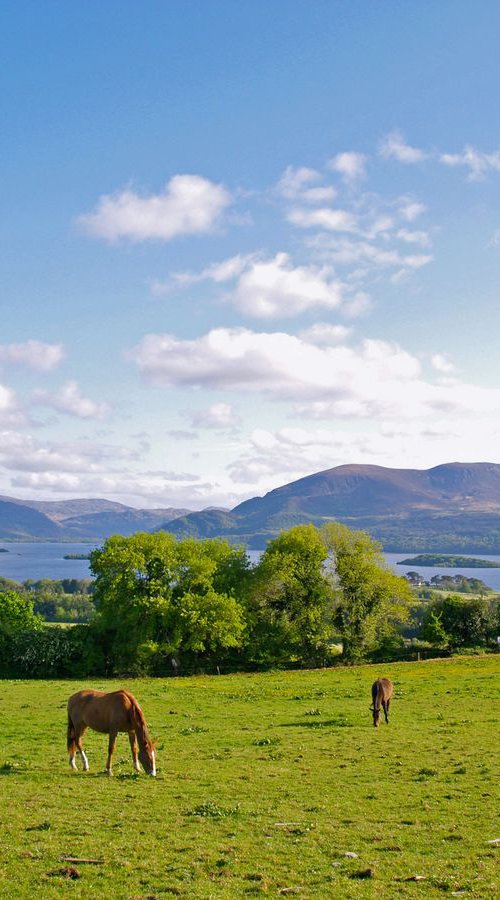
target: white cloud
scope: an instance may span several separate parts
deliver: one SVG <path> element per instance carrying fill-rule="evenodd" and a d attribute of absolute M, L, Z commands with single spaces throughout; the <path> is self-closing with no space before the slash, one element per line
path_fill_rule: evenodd
<path fill-rule="evenodd" d="M 342 284 L 331 277 L 331 270 L 324 267 L 306 266 L 293 266 L 288 255 L 280 252 L 271 260 L 254 261 L 241 275 L 231 296 L 232 303 L 243 313 L 259 318 L 271 318 L 295 316 L 312 308 L 323 308 L 332 309 L 338 307 L 342 301 Z"/>
<path fill-rule="evenodd" d="M 206 233 L 212 231 L 217 224 L 223 211 L 231 204 L 231 196 L 225 187 L 197 175 L 175 175 L 168 182 L 163 192 L 157 195 L 141 196 L 129 188 L 115 194 L 101 197 L 94 211 L 79 217 L 77 221 L 92 236 L 114 241 L 124 238 L 136 242 L 153 239 L 167 241 L 181 235 Z"/>
<path fill-rule="evenodd" d="M 425 160 L 430 156 L 427 152 L 409 145 L 402 134 L 399 130 L 392 130 L 381 142 L 379 148 L 379 152 L 382 157 L 386 159 L 393 159 L 405 164 L 415 164 Z"/>
<path fill-rule="evenodd" d="M 236 412 L 232 405 L 224 402 L 218 402 L 205 409 L 193 411 L 190 414 L 191 423 L 194 428 L 204 428 L 222 430 L 229 429 L 233 429 L 241 425 L 241 418 Z"/>
<path fill-rule="evenodd" d="M 4 384 L 0 384 L 0 422 L 5 426 L 14 426 L 24 423 L 25 415 L 19 406 L 16 394 L 11 388 Z"/>
<path fill-rule="evenodd" d="M 218 285 L 233 280 L 244 271 L 253 260 L 257 258 L 257 254 L 239 254 L 219 262 L 210 264 L 199 272 L 173 272 L 166 281 L 153 281 L 151 288 L 153 294 L 158 295 L 166 294 L 180 288 L 185 288 L 206 281 L 212 281 Z"/>
<path fill-rule="evenodd" d="M 437 414 L 492 414 L 500 411 L 500 391 L 462 383 L 438 384 L 424 380 L 419 361 L 399 346 L 381 340 L 365 339 L 356 346 L 319 346 L 285 333 L 256 333 L 246 329 L 221 329 L 194 340 L 180 340 L 170 335 L 147 335 L 131 352 L 130 356 L 146 379 L 167 386 L 184 386 L 231 391 L 258 391 L 274 400 L 292 401 L 300 415 L 321 418 L 353 416 L 410 419 L 433 417 Z"/>
<path fill-rule="evenodd" d="M 5 385 L 0 384 L 0 414 L 10 413 L 17 408 L 17 403 L 14 391 Z"/>
<path fill-rule="evenodd" d="M 391 423 L 378 422 L 376 429 L 290 427 L 271 431 L 257 428 L 250 436 L 245 447 L 229 467 L 230 475 L 239 488 L 255 495 L 309 474 L 348 463 L 401 467 L 424 468 L 451 460 L 468 461 L 482 457 L 482 447 L 496 445 L 499 437 L 497 424 L 490 419 L 477 423 L 465 440 L 461 423 L 451 419 L 435 420 L 431 423 L 411 422 L 398 423 L 397 428 Z"/>
<path fill-rule="evenodd" d="M 297 208 L 293 209 L 288 213 L 287 218 L 290 223 L 301 228 L 321 228 L 331 231 L 349 232 L 357 230 L 357 218 L 351 213 L 342 209 L 334 209 L 326 207 L 315 209 L 309 209 Z"/>
<path fill-rule="evenodd" d="M 413 222 L 417 218 L 424 212 L 426 211 L 426 207 L 423 203 L 413 200 L 404 197 L 400 202 L 399 211 L 403 219 L 409 222 Z"/>
<path fill-rule="evenodd" d="M 301 201 L 309 203 L 327 202 L 333 199 L 336 195 L 336 191 L 332 186 L 326 185 L 318 185 L 317 182 L 323 181 L 323 176 L 316 170 L 310 168 L 302 167 L 296 168 L 292 166 L 288 166 L 278 183 L 276 187 L 277 193 L 286 200 Z"/>
<path fill-rule="evenodd" d="M 10 471 L 37 473 L 92 473 L 102 470 L 103 466 L 118 464 L 121 469 L 125 462 L 140 459 L 140 451 L 100 442 L 85 441 L 77 442 L 47 441 L 43 442 L 37 441 L 29 434 L 11 430 L 4 430 L 0 435 L 0 464 Z"/>
<path fill-rule="evenodd" d="M 353 151 L 339 153 L 328 162 L 328 167 L 332 170 L 339 173 L 346 182 L 351 185 L 356 182 L 365 177 L 367 157 L 361 153 Z"/>
<path fill-rule="evenodd" d="M 199 273 L 186 272 L 174 273 L 166 283 L 156 285 L 155 292 L 162 293 L 208 280 L 218 284 L 234 281 L 234 285 L 224 298 L 246 315 L 258 318 L 293 317 L 313 308 L 323 308 L 332 309 L 340 305 L 344 286 L 332 276 L 332 268 L 327 266 L 295 266 L 287 253 L 279 253 L 269 260 L 255 253 L 235 256 L 221 262 L 209 265 Z"/>
<path fill-rule="evenodd" d="M 144 472 L 139 474 L 125 470 L 122 465 L 121 471 L 104 472 L 89 470 L 82 467 L 81 471 L 48 470 L 19 472 L 11 477 L 11 488 L 32 493 L 50 493 L 58 497 L 65 496 L 94 497 L 99 496 L 118 500 L 133 506 L 154 508 L 165 507 L 202 508 L 208 505 L 225 505 L 229 499 L 230 505 L 234 505 L 241 497 L 234 493 L 234 487 L 226 476 L 222 486 L 219 479 L 209 480 L 201 480 L 198 475 L 185 473 L 181 475 L 168 472 Z"/>
<path fill-rule="evenodd" d="M 455 372 L 455 366 L 446 354 L 434 354 L 431 359 L 431 363 L 434 369 L 441 373 L 446 374 L 450 374 Z"/>
<path fill-rule="evenodd" d="M 29 340 L 22 343 L 13 343 L 0 345 L 0 363 L 14 364 L 27 366 L 39 371 L 48 371 L 53 369 L 59 365 L 65 354 L 62 344 L 50 344 L 35 340 Z"/>
<path fill-rule="evenodd" d="M 304 189 L 320 180 L 322 176 L 317 170 L 306 167 L 296 167 L 289 165 L 284 172 L 277 185 L 277 190 L 286 198 L 294 197 Z"/>
<path fill-rule="evenodd" d="M 484 179 L 489 172 L 500 172 L 500 151 L 495 151 L 491 153 L 486 153 L 479 151 L 469 145 L 464 148 L 461 154 L 454 154 L 445 153 L 440 155 L 440 161 L 444 164 L 450 167 L 464 166 L 468 169 L 468 180 L 475 181 Z"/>
<path fill-rule="evenodd" d="M 318 345 L 325 344 L 337 344 L 346 340 L 350 333 L 350 329 L 343 325 L 333 325 L 326 323 L 316 323 L 316 324 L 300 332 L 299 337 L 303 341 Z"/>
<path fill-rule="evenodd" d="M 423 247 L 429 246 L 431 242 L 428 232 L 421 230 L 413 230 L 402 228 L 397 231 L 396 237 L 407 243 L 416 243 Z"/>
<path fill-rule="evenodd" d="M 320 235 L 308 244 L 321 252 L 325 259 L 329 260 L 338 267 L 344 266 L 350 268 L 359 264 L 375 269 L 394 268 L 405 271 L 418 269 L 430 263 L 433 258 L 431 254 L 402 254 L 397 248 L 374 242 L 350 237 L 335 237 Z"/>
<path fill-rule="evenodd" d="M 46 391 L 40 390 L 35 391 L 33 396 L 34 402 L 46 406 L 63 413 L 83 419 L 103 419 L 109 414 L 109 408 L 106 403 L 93 401 L 82 394 L 78 385 L 75 381 L 68 381 L 59 391 L 52 393 Z"/>

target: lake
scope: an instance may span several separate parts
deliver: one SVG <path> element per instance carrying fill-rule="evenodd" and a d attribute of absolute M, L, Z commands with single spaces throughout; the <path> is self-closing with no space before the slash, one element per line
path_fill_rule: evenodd
<path fill-rule="evenodd" d="M 89 564 L 88 560 L 64 560 L 64 554 L 88 554 L 97 544 L 79 543 L 21 542 L 0 542 L 0 549 L 9 552 L 0 552 L 0 576 L 20 582 L 29 579 L 37 580 L 45 578 L 59 580 L 66 578 L 72 578 L 81 579 L 90 577 Z"/>
<path fill-rule="evenodd" d="M 44 578 L 59 580 L 66 578 L 82 579 L 90 577 L 88 560 L 64 560 L 64 554 L 87 554 L 98 545 L 85 543 L 0 542 L 0 550 L 4 549 L 9 552 L 0 552 L 0 576 L 20 582 L 29 579 L 37 580 Z M 405 566 L 397 565 L 398 561 L 415 555 L 410 553 L 386 553 L 384 558 L 397 575 L 403 575 L 409 571 L 417 570 L 427 582 L 435 575 L 458 574 L 473 578 L 479 578 L 500 594 L 500 568 L 481 568 L 477 569 L 463 568 L 454 569 L 441 567 Z M 475 557 L 500 563 L 500 555 L 481 555 L 467 554 Z M 248 555 L 252 562 L 256 562 L 261 555 L 260 551 L 249 551 Z"/>

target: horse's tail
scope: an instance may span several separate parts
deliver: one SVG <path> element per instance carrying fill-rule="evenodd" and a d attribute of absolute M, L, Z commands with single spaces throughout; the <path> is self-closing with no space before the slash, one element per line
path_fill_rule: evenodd
<path fill-rule="evenodd" d="M 381 693 L 382 695 L 381 686 L 378 680 L 372 684 L 372 707 L 371 707 L 374 711 L 380 707 Z M 378 701 L 378 708 L 377 706 L 377 700 Z"/>
<path fill-rule="evenodd" d="M 68 752 L 73 756 L 75 752 L 75 747 L 76 735 L 74 726 L 68 710 L 67 740 L 67 746 Z"/>

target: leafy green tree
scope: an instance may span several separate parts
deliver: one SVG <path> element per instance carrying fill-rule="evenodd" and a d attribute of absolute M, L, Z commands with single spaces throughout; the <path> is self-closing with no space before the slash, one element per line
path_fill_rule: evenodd
<path fill-rule="evenodd" d="M 433 605 L 424 612 L 421 630 L 421 637 L 426 641 L 437 646 L 448 646 L 450 638 L 443 626 L 441 613 Z"/>
<path fill-rule="evenodd" d="M 43 620 L 33 612 L 33 600 L 28 596 L 12 591 L 0 593 L 0 665 L 5 669 L 10 667 L 12 656 L 13 646 L 18 635 L 24 632 L 31 634 L 43 628 Z"/>
<path fill-rule="evenodd" d="M 325 570 L 327 548 L 318 530 L 311 524 L 294 527 L 269 542 L 258 564 L 254 570 L 251 589 L 248 598 L 248 612 L 249 620 L 247 649 L 251 659 L 258 662 L 277 663 L 300 659 L 312 659 L 325 653 L 331 632 L 331 593 Z"/>
<path fill-rule="evenodd" d="M 408 619 L 408 604 L 412 598 L 410 587 L 405 578 L 394 575 L 385 564 L 380 545 L 365 532 L 350 530 L 347 526 L 335 523 L 328 523 L 323 528 L 323 534 L 329 554 L 334 602 L 334 624 L 342 639 L 344 657 L 351 662 L 362 658 L 368 650 L 376 646 L 382 640 L 387 641 L 390 633 L 395 633 L 398 624 Z"/>
<path fill-rule="evenodd" d="M 24 630 L 37 630 L 43 627 L 42 619 L 34 613 L 34 603 L 31 597 L 13 591 L 10 591 L 0 594 L 0 634 L 4 635 L 10 635 L 16 632 Z"/>
<path fill-rule="evenodd" d="M 177 540 L 169 534 L 160 532 L 155 534 L 139 533 L 128 537 L 114 536 L 106 541 L 103 548 L 92 552 L 90 561 L 91 569 L 96 577 L 94 597 L 97 611 L 93 627 L 105 639 L 112 668 L 120 671 L 151 672 L 160 670 L 174 654 L 193 659 L 199 654 L 215 653 L 241 644 L 244 628 L 244 618 L 238 595 L 248 574 L 249 565 L 245 552 L 221 540 L 209 541 Z"/>
<path fill-rule="evenodd" d="M 487 645 L 494 636 L 496 612 L 496 604 L 481 598 L 466 599 L 455 595 L 450 595 L 431 604 L 424 614 L 422 629 L 422 636 L 433 643 L 447 645 L 454 648 L 462 647 Z"/>

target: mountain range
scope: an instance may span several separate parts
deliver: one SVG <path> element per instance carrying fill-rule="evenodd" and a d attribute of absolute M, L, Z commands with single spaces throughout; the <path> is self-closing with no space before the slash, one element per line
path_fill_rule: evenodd
<path fill-rule="evenodd" d="M 0 540 L 84 541 L 98 542 L 115 533 L 129 535 L 139 531 L 153 531 L 168 523 L 177 516 L 187 515 L 190 510 L 170 508 L 146 509 L 137 509 L 115 502 L 102 499 L 74 499 L 62 501 L 32 501 L 0 496 Z"/>
<path fill-rule="evenodd" d="M 166 530 L 180 537 L 190 536 L 202 538 L 220 536 L 259 550 L 283 529 L 297 524 L 311 522 L 317 525 L 330 521 L 340 521 L 352 527 L 366 530 L 390 551 L 438 550 L 500 553 L 500 465 L 492 463 L 448 463 L 427 470 L 399 469 L 368 465 L 343 465 L 313 474 L 241 503 L 231 510 L 207 509 L 200 512 L 171 508 L 153 509 L 136 509 L 106 500 L 28 501 L 0 496 L 0 540 L 40 540 L 99 541 L 114 533 L 129 535 L 136 531 Z"/>

